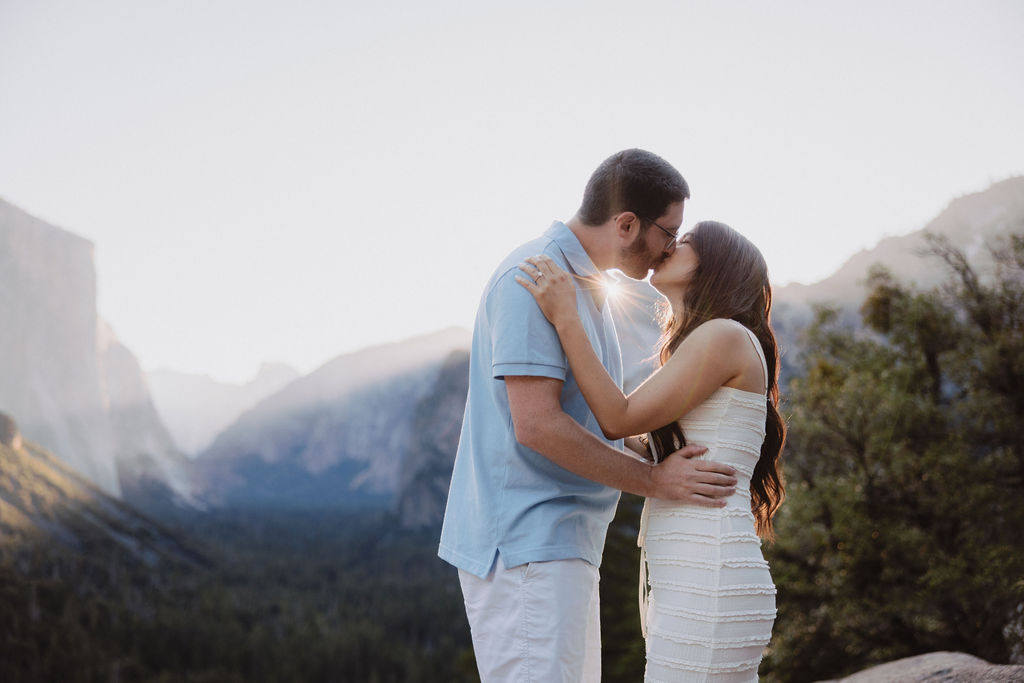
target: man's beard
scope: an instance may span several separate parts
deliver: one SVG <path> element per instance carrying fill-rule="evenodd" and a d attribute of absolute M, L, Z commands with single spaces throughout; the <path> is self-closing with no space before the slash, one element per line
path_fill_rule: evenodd
<path fill-rule="evenodd" d="M 646 277 L 654 262 L 641 236 L 630 245 L 622 249 L 620 253 L 620 264 L 619 269 L 630 278 L 641 280 Z"/>

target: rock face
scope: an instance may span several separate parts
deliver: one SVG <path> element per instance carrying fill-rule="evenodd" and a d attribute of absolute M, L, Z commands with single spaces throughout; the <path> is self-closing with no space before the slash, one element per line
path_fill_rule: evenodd
<path fill-rule="evenodd" d="M 18 419 L 24 436 L 56 454 L 71 467 L 110 495 L 138 492 L 137 480 L 163 473 L 172 478 L 166 483 L 182 498 L 188 494 L 178 488 L 184 477 L 173 473 L 178 459 L 174 446 L 154 410 L 138 364 L 128 349 L 121 345 L 97 315 L 93 245 L 85 239 L 48 224 L 0 200 L 0 326 L 0 409 Z M 148 461 L 148 473 L 139 471 L 141 461 Z"/>
<path fill-rule="evenodd" d="M 0 557 L 16 562 L 23 553 L 33 554 L 38 548 L 59 547 L 77 553 L 91 553 L 99 557 L 128 557 L 133 562 L 151 567 L 165 560 L 206 563 L 205 559 L 182 543 L 178 538 L 122 502 L 110 496 L 72 470 L 52 454 L 30 441 L 7 439 L 0 443 Z M 14 420 L 0 413 L 0 425 L 7 434 L 19 435 Z"/>
<path fill-rule="evenodd" d="M 417 405 L 412 422 L 412 436 L 406 463 L 401 471 L 395 508 L 402 528 L 425 528 L 438 526 L 442 522 L 465 409 L 469 380 L 469 351 L 460 350 L 451 353 L 445 361 L 435 386 Z"/>
<path fill-rule="evenodd" d="M 1010 665 L 995 665 L 968 654 L 956 652 L 935 652 L 903 659 L 876 666 L 844 678 L 819 683 L 1007 683 L 1024 681 L 1024 666 Z"/>
<path fill-rule="evenodd" d="M 312 507 L 373 504 L 383 506 L 392 504 L 398 492 L 400 477 L 416 436 L 412 427 L 418 404 L 435 389 L 446 359 L 453 350 L 468 348 L 468 334 L 461 330 L 447 330 L 435 334 L 342 356 L 292 383 L 246 412 L 194 461 L 194 487 L 210 505 L 225 506 L 270 505 Z"/>
<path fill-rule="evenodd" d="M 140 366 L 132 353 L 114 337 L 108 326 L 100 322 L 99 359 L 107 401 L 106 411 L 115 445 L 114 456 L 123 499 L 141 508 L 159 507 L 169 503 L 192 503 L 192 498 L 188 486 L 187 472 L 188 460 L 177 449 L 168 431 L 158 417 Z"/>
<path fill-rule="evenodd" d="M 109 493 L 120 494 L 116 465 L 113 457 L 114 441 L 105 412 L 106 400 L 98 352 L 95 276 L 92 243 L 35 218 L 0 200 L 0 320 L 0 348 L 4 351 L 0 361 L 0 409 L 17 417 L 25 434 L 48 449 L 59 453 L 67 463 Z"/>

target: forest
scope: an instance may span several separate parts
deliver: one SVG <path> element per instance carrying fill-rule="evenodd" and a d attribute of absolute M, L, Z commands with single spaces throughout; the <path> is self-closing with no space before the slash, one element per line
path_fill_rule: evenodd
<path fill-rule="evenodd" d="M 398 532 L 388 512 L 356 513 L 350 510 L 237 510 L 177 516 L 170 524 L 190 539 L 201 561 L 163 567 L 158 573 L 125 558 L 72 555 L 46 548 L 34 554 L 30 573 L 9 565 L 0 570 L 0 679 L 9 683 L 47 681 L 194 681 L 198 682 L 297 681 L 475 681 L 475 670 L 455 571 L 437 560 L 434 533 Z"/>
<path fill-rule="evenodd" d="M 787 498 L 776 520 L 776 541 L 764 546 L 778 590 L 778 619 L 761 670 L 762 681 L 799 682 L 833 678 L 893 659 L 940 650 L 968 652 L 998 664 L 1024 657 L 1024 347 L 1024 230 L 991 246 L 991 267 L 982 273 L 943 238 L 930 237 L 928 258 L 948 274 L 943 286 L 919 292 L 880 267 L 872 270 L 858 319 L 826 307 L 819 308 L 791 362 L 798 371 L 785 388 L 783 407 L 790 431 L 784 456 Z M 197 559 L 149 567 L 112 554 L 69 553 L 45 543 L 0 561 L 0 680 L 12 683 L 34 681 L 202 682 L 267 681 L 452 682 L 477 680 L 456 572 L 436 557 L 437 530 L 400 531 L 389 511 L 237 509 L 173 515 L 161 522 L 190 543 Z M 637 528 L 641 500 L 625 494 L 608 535 L 601 580 L 604 681 L 641 681 L 645 656 L 637 616 Z"/>

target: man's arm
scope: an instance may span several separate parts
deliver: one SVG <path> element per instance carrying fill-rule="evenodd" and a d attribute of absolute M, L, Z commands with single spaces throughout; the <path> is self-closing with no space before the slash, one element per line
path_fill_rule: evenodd
<path fill-rule="evenodd" d="M 559 399 L 563 382 L 555 379 L 527 376 L 505 376 L 505 382 L 515 434 L 519 443 L 540 453 L 558 465 L 580 476 L 605 485 L 639 495 L 711 507 L 725 506 L 723 498 L 734 493 L 736 482 L 734 469 L 724 464 L 684 457 L 701 454 L 705 449 L 689 446 L 668 457 L 662 464 L 655 466 L 627 456 L 585 429 L 562 410 Z"/>

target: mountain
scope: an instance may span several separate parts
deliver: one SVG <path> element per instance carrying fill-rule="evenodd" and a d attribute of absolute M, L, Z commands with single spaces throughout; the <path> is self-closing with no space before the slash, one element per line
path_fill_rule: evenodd
<path fill-rule="evenodd" d="M 173 437 L 175 443 L 187 454 L 194 456 L 209 447 L 215 437 L 245 411 L 299 377 L 299 372 L 287 364 L 263 364 L 253 379 L 244 384 L 221 383 L 207 376 L 162 370 L 149 373 L 147 377 L 154 403 L 158 413 Z"/>
<path fill-rule="evenodd" d="M 812 284 L 792 284 L 773 288 L 773 323 L 781 353 L 781 386 L 799 370 L 798 352 L 802 330 L 812 321 L 814 305 L 823 304 L 837 307 L 843 320 L 854 327 L 860 324 L 859 308 L 866 296 L 865 282 L 870 269 L 875 263 L 888 267 L 899 281 L 925 289 L 937 286 L 948 278 L 948 271 L 936 258 L 927 256 L 926 234 L 942 235 L 954 246 L 963 251 L 981 275 L 991 271 L 992 261 L 989 249 L 999 237 L 1015 232 L 1024 234 L 1024 177 L 1013 177 L 997 183 L 982 191 L 965 195 L 951 201 L 943 211 L 921 229 L 904 235 L 884 238 L 871 248 L 863 250 L 852 256 L 831 276 Z"/>
<path fill-rule="evenodd" d="M 99 358 L 107 401 L 106 414 L 115 443 L 115 459 L 122 500 L 146 510 L 154 510 L 166 505 L 190 505 L 194 503 L 189 487 L 187 472 L 189 461 L 177 448 L 172 437 L 158 416 L 140 365 L 131 351 L 117 340 L 109 326 L 101 322 L 98 338 Z"/>
<path fill-rule="evenodd" d="M 23 438 L 13 418 L 0 413 L 0 557 L 15 561 L 27 553 L 34 559 L 37 550 L 58 548 L 108 563 L 112 568 L 115 556 L 119 562 L 152 567 L 164 561 L 203 563 L 204 559 L 171 533 L 130 506 L 111 496 L 78 474 L 47 450 Z"/>
<path fill-rule="evenodd" d="M 925 234 L 930 233 L 945 236 L 956 247 L 962 250 L 983 274 L 992 265 L 986 247 L 993 239 L 1017 231 L 1024 231 L 1024 176 L 1017 176 L 994 184 L 982 191 L 965 195 L 951 201 L 941 213 L 921 229 L 902 236 L 886 237 L 870 249 L 863 250 L 852 256 L 831 276 L 812 284 L 791 284 L 774 289 L 775 300 L 788 307 L 795 308 L 817 302 L 831 302 L 844 307 L 859 307 L 865 296 L 864 282 L 870 267 L 877 263 L 888 267 L 899 280 L 925 288 L 933 287 L 946 279 L 946 272 L 936 261 L 922 256 L 926 247 Z"/>
<path fill-rule="evenodd" d="M 393 503 L 410 449 L 420 439 L 413 429 L 413 417 L 420 401 L 432 392 L 452 351 L 468 349 L 468 332 L 450 328 L 437 333 L 340 356 L 310 374 L 296 380 L 244 413 L 194 461 L 194 483 L 198 495 L 214 506 L 237 506 L 268 505 L 310 507 L 357 505 L 387 505 Z"/>
<path fill-rule="evenodd" d="M 410 442 L 405 465 L 401 470 L 394 506 L 401 526 L 406 529 L 425 528 L 439 525 L 443 518 L 455 455 L 458 444 L 469 385 L 469 351 L 458 350 L 450 353 L 443 363 L 437 380 L 430 391 L 418 402 L 412 417 L 412 433 L 417 437 Z"/>
<path fill-rule="evenodd" d="M 0 410 L 17 416 L 27 437 L 53 453 L 108 494 L 152 494 L 155 478 L 168 477 L 159 485 L 174 497 L 188 497 L 180 487 L 185 478 L 178 469 L 180 459 L 151 402 L 138 363 L 97 314 L 94 248 L 89 241 L 34 217 L 0 199 L 0 350 Z"/>

